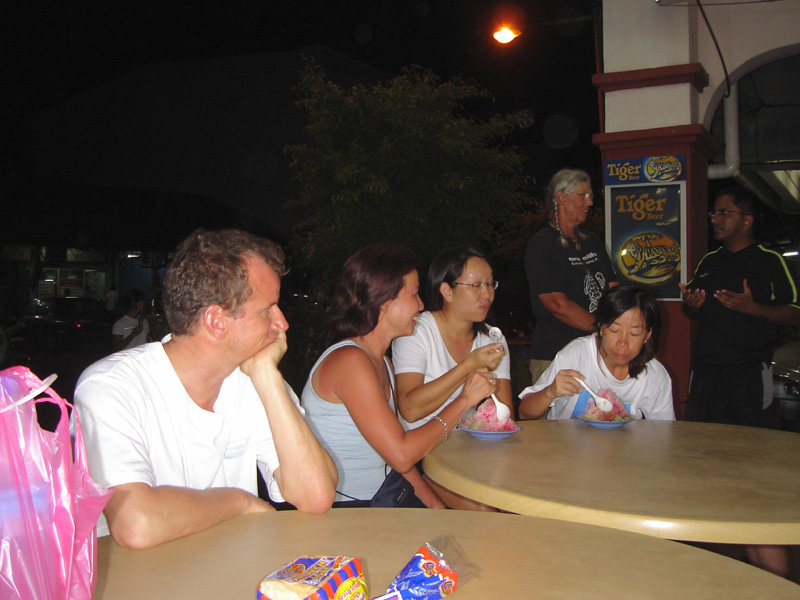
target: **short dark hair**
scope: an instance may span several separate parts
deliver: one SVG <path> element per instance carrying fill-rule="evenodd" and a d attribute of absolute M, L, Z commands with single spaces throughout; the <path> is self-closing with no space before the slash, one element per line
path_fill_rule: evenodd
<path fill-rule="evenodd" d="M 761 206 L 759 201 L 753 193 L 742 187 L 737 185 L 722 187 L 715 195 L 715 200 L 723 196 L 728 196 L 732 197 L 734 205 L 744 214 L 758 218 Z"/>
<path fill-rule="evenodd" d="M 433 311 L 442 309 L 444 301 L 440 291 L 441 283 L 447 283 L 450 287 L 455 288 L 457 279 L 462 275 L 467 263 L 470 258 L 479 258 L 484 260 L 491 266 L 489 258 L 484 252 L 472 246 L 451 247 L 442 251 L 436 256 L 430 264 L 427 273 L 425 296 L 427 309 Z"/>
<path fill-rule="evenodd" d="M 197 229 L 177 247 L 172 261 L 167 270 L 163 284 L 163 303 L 168 322 L 174 334 L 181 335 L 192 331 L 203 309 L 213 304 L 219 305 L 235 315 L 253 292 L 248 283 L 246 260 L 251 257 L 264 260 L 279 277 L 286 275 L 283 252 L 279 246 L 271 241 L 241 230 L 231 229 L 212 231 Z"/>
<path fill-rule="evenodd" d="M 128 290 L 124 296 L 123 301 L 123 305 L 126 311 L 130 310 L 140 301 L 144 300 L 144 295 L 142 291 L 135 288 L 133 288 Z"/>
<path fill-rule="evenodd" d="M 444 305 L 444 299 L 440 291 L 441 283 L 446 283 L 452 288 L 456 287 L 456 281 L 463 273 L 469 258 L 478 258 L 486 261 L 494 272 L 491 262 L 486 254 L 473 246 L 450 247 L 442 251 L 433 259 L 428 269 L 425 288 L 426 309 L 430 311 L 441 310 Z M 476 333 L 480 332 L 488 333 L 488 326 L 483 322 L 473 324 L 473 329 Z"/>
<path fill-rule="evenodd" d="M 655 357 L 660 335 L 661 321 L 659 308 L 652 294 L 643 288 L 632 285 L 620 285 L 608 289 L 599 300 L 597 308 L 594 314 L 596 321 L 596 327 L 599 332 L 601 326 L 611 324 L 620 316 L 632 308 L 638 308 L 643 316 L 646 328 L 651 334 L 639 353 L 629 364 L 629 376 L 635 378 L 645 369 L 648 362 Z M 600 340 L 598 335 L 598 345 Z"/>
<path fill-rule="evenodd" d="M 397 297 L 404 285 L 404 277 L 417 269 L 418 257 L 414 251 L 405 246 L 393 244 L 373 244 L 358 251 L 347 259 L 336 281 L 328 315 L 331 344 L 347 338 L 365 335 L 374 329 L 377 325 L 382 305 L 386 302 Z"/>

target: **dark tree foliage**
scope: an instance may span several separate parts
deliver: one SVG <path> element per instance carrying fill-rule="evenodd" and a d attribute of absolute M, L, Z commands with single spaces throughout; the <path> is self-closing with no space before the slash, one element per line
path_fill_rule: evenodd
<path fill-rule="evenodd" d="M 516 115 L 489 115 L 492 99 L 488 91 L 459 79 L 443 82 L 430 71 L 411 67 L 395 78 L 371 88 L 360 86 L 345 90 L 328 80 L 321 67 L 307 60 L 296 89 L 299 106 L 309 115 L 302 144 L 285 148 L 296 180 L 300 185 L 300 196 L 287 204 L 299 217 L 289 249 L 293 271 L 286 286 L 302 291 L 287 298 L 284 308 L 290 323 L 288 352 L 281 365 L 285 377 L 300 392 L 311 366 L 326 344 L 324 318 L 331 284 L 348 255 L 373 242 L 403 243 L 419 253 L 422 268 L 442 249 L 461 244 L 474 244 L 491 253 L 506 223 L 532 204 L 529 197 L 530 181 L 524 170 L 524 157 L 507 139 L 517 126 Z"/>
<path fill-rule="evenodd" d="M 529 181 L 523 170 L 523 155 L 502 141 L 515 127 L 515 115 L 474 116 L 474 106 L 492 101 L 489 92 L 458 79 L 443 82 L 432 72 L 413 67 L 387 82 L 368 89 L 360 85 L 346 91 L 328 80 L 320 67 L 309 61 L 300 75 L 298 105 L 308 113 L 309 122 L 304 131 L 305 143 L 287 148 L 295 178 L 301 185 L 301 195 L 287 204 L 301 215 L 291 247 L 294 263 L 310 275 L 315 289 L 325 289 L 348 256 L 363 246 L 376 242 L 404 243 L 417 251 L 425 263 L 446 246 L 474 244 L 490 250 L 494 229 L 525 203 Z"/>

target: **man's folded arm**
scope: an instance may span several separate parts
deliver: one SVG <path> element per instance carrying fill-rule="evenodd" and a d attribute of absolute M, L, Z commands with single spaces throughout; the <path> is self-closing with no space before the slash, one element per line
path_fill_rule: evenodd
<path fill-rule="evenodd" d="M 315 437 L 298 408 L 291 399 L 284 380 L 277 368 L 251 369 L 249 373 L 267 414 L 280 467 L 275 470 L 274 475 L 284 499 L 303 512 L 320 513 L 327 511 L 334 501 L 338 479 L 338 471 L 331 457 Z"/>
<path fill-rule="evenodd" d="M 274 510 L 270 505 L 250 493 L 238 488 L 210 488 L 201 490 L 174 486 L 162 486 L 152 487 L 144 483 L 128 483 L 113 487 L 114 493 L 105 508 L 104 512 L 108 522 L 110 532 L 117 544 L 136 549 L 143 549 L 207 529 L 236 515 L 254 512 L 263 512 Z"/>

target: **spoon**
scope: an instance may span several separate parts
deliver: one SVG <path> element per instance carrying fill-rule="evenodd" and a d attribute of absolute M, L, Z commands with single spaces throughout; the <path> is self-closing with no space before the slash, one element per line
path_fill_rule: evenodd
<path fill-rule="evenodd" d="M 637 415 L 636 415 L 638 408 L 637 409 L 638 397 L 633 403 L 629 412 L 630 416 L 634 419 L 637 419 Z M 642 415 L 642 418 L 644 418 L 644 415 Z"/>
<path fill-rule="evenodd" d="M 510 415 L 510 409 L 496 398 L 495 394 L 491 394 L 491 397 L 495 404 L 496 409 L 496 413 L 498 420 L 503 421 L 507 419 Z M 501 341 L 503 336 L 501 330 L 497 327 L 491 327 L 488 332 L 489 337 L 497 344 Z"/>
<path fill-rule="evenodd" d="M 510 416 L 510 409 L 496 398 L 495 394 L 491 394 L 491 399 L 495 402 L 496 414 L 498 421 L 503 421 L 507 420 Z"/>
<path fill-rule="evenodd" d="M 583 388 L 591 395 L 599 409 L 604 412 L 611 412 L 613 408 L 613 404 L 608 400 L 599 396 L 592 390 L 587 386 L 584 381 L 577 377 L 574 377 Z"/>

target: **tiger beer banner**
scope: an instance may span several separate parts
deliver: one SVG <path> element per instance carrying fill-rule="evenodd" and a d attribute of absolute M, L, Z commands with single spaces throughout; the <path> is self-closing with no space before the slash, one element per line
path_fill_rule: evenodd
<path fill-rule="evenodd" d="M 686 261 L 685 245 L 684 201 L 686 192 L 685 173 L 685 156 L 679 155 L 605 161 L 604 170 L 607 242 L 621 283 L 629 283 L 646 287 L 660 300 L 680 300 L 678 284 Z"/>

